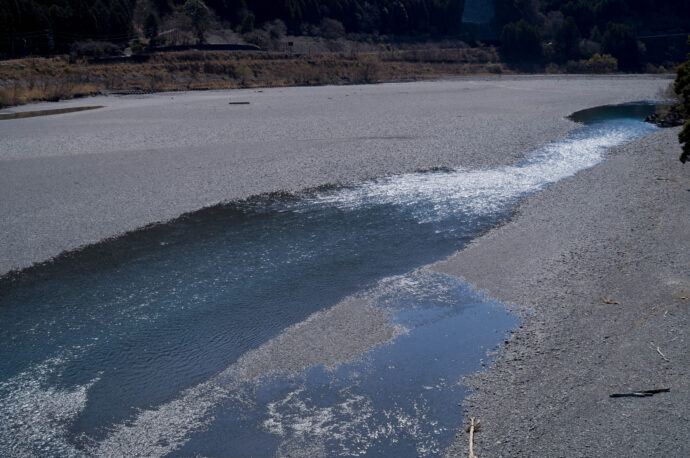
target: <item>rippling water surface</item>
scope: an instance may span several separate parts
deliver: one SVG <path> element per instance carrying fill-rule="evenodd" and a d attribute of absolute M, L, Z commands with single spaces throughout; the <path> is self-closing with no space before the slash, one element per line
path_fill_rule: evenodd
<path fill-rule="evenodd" d="M 409 174 L 289 196 L 275 195 L 210 208 L 91 247 L 0 281 L 0 452 L 3 456 L 136 454 L 225 455 L 318 454 L 435 455 L 450 443 L 461 422 L 462 409 L 457 406 L 466 393 L 459 378 L 481 367 L 480 361 L 516 321 L 500 304 L 474 292 L 463 281 L 420 268 L 462 248 L 470 240 L 504 220 L 520 198 L 601 161 L 607 148 L 647 134 L 656 128 L 639 120 L 649 106 L 637 105 L 584 112 L 576 120 L 589 123 L 566 138 L 532 152 L 515 165 L 485 170 L 449 169 Z M 336 365 L 330 355 L 345 351 L 351 341 L 355 350 Z M 386 317 L 380 324 L 369 315 Z"/>

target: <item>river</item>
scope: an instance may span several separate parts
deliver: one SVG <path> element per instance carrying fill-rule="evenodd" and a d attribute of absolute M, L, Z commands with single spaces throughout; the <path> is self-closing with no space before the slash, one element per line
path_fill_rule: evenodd
<path fill-rule="evenodd" d="M 424 266 L 460 250 L 478 236 L 508 219 L 521 198 L 604 160 L 607 149 L 652 132 L 657 127 L 641 122 L 651 105 L 640 103 L 577 113 L 572 119 L 585 123 L 564 138 L 532 151 L 515 164 L 491 168 L 447 168 L 422 171 L 294 193 L 272 194 L 215 206 L 102 242 L 0 280 L 0 453 L 11 456 L 58 455 L 263 455 L 296 453 L 303 455 L 436 455 L 449 445 L 462 422 L 461 401 L 467 392 L 460 379 L 491 361 L 488 354 L 518 322 L 504 307 L 460 279 L 425 270 Z"/>

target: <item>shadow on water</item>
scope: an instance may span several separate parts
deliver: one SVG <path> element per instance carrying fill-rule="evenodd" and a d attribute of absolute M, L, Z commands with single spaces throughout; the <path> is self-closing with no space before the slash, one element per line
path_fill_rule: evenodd
<path fill-rule="evenodd" d="M 642 101 L 618 105 L 610 105 L 595 107 L 575 112 L 567 118 L 573 121 L 583 123 L 587 125 L 614 120 L 626 119 L 637 120 L 643 120 L 648 116 L 655 112 L 655 102 Z"/>
<path fill-rule="evenodd" d="M 61 256 L 57 260 L 0 279 L 0 414 L 9 419 L 0 429 L 0 444 L 32 452 L 38 443 L 55 453 L 74 453 L 73 446 L 90 447 L 109 437 L 113 430 L 140 429 L 148 431 L 145 440 L 156 440 L 156 416 L 141 417 L 178 399 L 183 391 L 203 385 L 251 350 L 278 336 L 285 328 L 356 293 L 366 296 L 371 306 L 387 309 L 391 323 L 407 330 L 391 344 L 373 348 L 357 360 L 329 370 L 319 365 L 297 375 L 250 383 L 242 389 L 248 396 L 228 396 L 197 412 L 209 420 L 201 431 L 179 419 L 181 443 L 160 446 L 168 452 L 262 454 L 314 447 L 314 453 L 388 453 L 394 445 L 400 454 L 435 454 L 451 440 L 462 418 L 456 403 L 465 395 L 459 378 L 479 368 L 479 361 L 515 321 L 500 305 L 471 291 L 460 280 L 415 269 L 447 256 L 508 217 L 519 198 L 602 160 L 605 149 L 651 132 L 656 127 L 639 122 L 650 105 L 632 104 L 581 111 L 571 118 L 588 124 L 565 139 L 540 148 L 515 165 L 489 170 L 440 170 L 395 176 L 339 188 L 320 189 L 297 195 L 273 195 L 207 208 L 165 224 L 156 225 Z M 35 409 L 31 427 L 21 419 L 27 404 Z"/>

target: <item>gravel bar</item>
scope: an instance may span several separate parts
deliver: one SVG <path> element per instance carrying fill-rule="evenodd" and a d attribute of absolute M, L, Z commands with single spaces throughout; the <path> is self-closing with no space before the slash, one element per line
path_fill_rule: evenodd
<path fill-rule="evenodd" d="M 654 98 L 670 80 L 664 76 L 623 76 L 601 77 L 567 76 L 475 77 L 376 85 L 257 89 L 119 96 L 104 96 L 53 103 L 41 103 L 1 111 L 7 113 L 103 105 L 96 110 L 0 121 L 0 248 L 0 275 L 49 259 L 61 253 L 214 204 L 277 191 L 291 191 L 437 167 L 491 167 L 511 163 L 534 148 L 565 135 L 575 125 L 564 117 L 577 110 L 598 105 Z"/>
<path fill-rule="evenodd" d="M 474 392 L 466 401 L 466 420 L 473 416 L 481 420 L 482 429 L 474 436 L 477 455 L 485 457 L 564 456 L 690 457 L 690 331 L 690 167 L 679 162 L 678 128 L 664 129 L 613 150 L 605 162 L 558 183 L 524 201 L 514 219 L 478 239 L 461 252 L 432 267 L 439 271 L 463 277 L 487 294 L 518 307 L 525 320 L 505 342 L 493 367 L 467 379 Z M 467 456 L 468 434 L 460 431 L 447 456 Z M 611 398 L 610 394 L 669 388 L 652 396 Z"/>

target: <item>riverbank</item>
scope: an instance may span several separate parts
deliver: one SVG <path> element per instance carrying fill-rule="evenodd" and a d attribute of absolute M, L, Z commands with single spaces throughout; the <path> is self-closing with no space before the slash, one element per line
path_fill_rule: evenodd
<path fill-rule="evenodd" d="M 356 84 L 406 80 L 421 80 L 448 76 L 471 75 L 510 74 L 516 73 L 502 63 L 495 47 L 483 47 L 471 48 L 466 46 L 441 49 L 385 50 L 364 52 L 302 54 L 271 52 L 227 52 L 191 50 L 176 52 L 154 53 L 128 57 L 95 59 L 64 57 L 41 58 L 33 57 L 0 62 L 0 107 L 43 101 L 55 101 L 96 95 L 104 92 L 115 93 L 148 93 L 174 91 Z"/>
<path fill-rule="evenodd" d="M 344 85 L 432 79 L 459 76 L 513 75 L 523 73 L 503 63 L 496 48 L 492 46 L 470 47 L 464 44 L 445 47 L 399 49 L 383 46 L 365 51 L 305 53 L 265 52 L 228 52 L 192 50 L 173 52 L 160 52 L 127 57 L 95 58 L 60 56 L 47 58 L 31 57 L 0 62 L 0 108 L 44 101 L 56 101 L 97 95 L 103 93 L 149 93 L 176 91 L 303 86 Z M 583 64 L 571 69 L 550 66 L 550 73 L 597 73 Z M 649 66 L 646 71 L 661 74 L 672 74 L 662 67 Z"/>
<path fill-rule="evenodd" d="M 690 170 L 679 163 L 678 129 L 666 129 L 613 150 L 605 163 L 566 179 L 525 200 L 516 216 L 507 224 L 487 234 L 456 255 L 434 266 L 434 270 L 461 276 L 491 296 L 521 308 L 524 322 L 503 346 L 492 368 L 467 379 L 474 392 L 466 401 L 466 422 L 471 416 L 481 420 L 482 430 L 475 435 L 475 452 L 480 456 L 688 456 L 687 434 L 690 423 L 687 407 L 690 403 L 688 340 L 690 295 L 690 246 L 687 229 L 690 206 Z M 648 397 L 609 398 L 609 394 L 669 387 L 670 391 Z M 468 435 L 461 431 L 447 455 L 461 456 L 467 453 Z"/>

